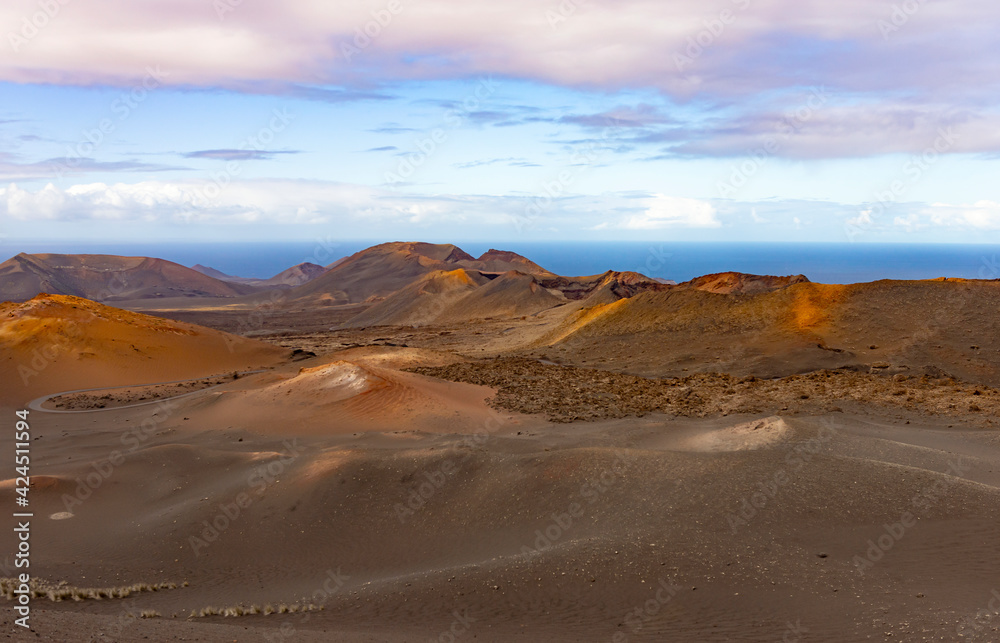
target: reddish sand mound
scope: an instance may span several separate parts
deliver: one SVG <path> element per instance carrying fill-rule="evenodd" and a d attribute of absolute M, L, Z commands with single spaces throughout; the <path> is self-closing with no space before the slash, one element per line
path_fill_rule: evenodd
<path fill-rule="evenodd" d="M 409 347 L 377 346 L 364 346 L 342 350 L 336 353 L 337 358 L 363 365 L 400 370 L 405 370 L 421 366 L 442 366 L 464 361 L 464 359 L 451 352 Z"/>
<path fill-rule="evenodd" d="M 469 384 L 445 381 L 393 369 L 391 356 L 374 356 L 367 358 L 355 350 L 351 352 L 352 360 L 338 359 L 294 371 L 289 369 L 244 378 L 233 384 L 189 398 L 185 403 L 185 413 L 203 425 L 239 426 L 260 433 L 288 433 L 331 434 L 376 431 L 456 432 L 486 426 L 498 415 L 485 402 L 494 393 L 488 388 Z"/>
<path fill-rule="evenodd" d="M 0 373 L 10 385 L 3 390 L 4 400 L 21 405 L 40 395 L 67 390 L 131 384 L 142 384 L 200 377 L 227 371 L 245 370 L 274 365 L 286 357 L 286 350 L 260 342 L 189 324 L 165 320 L 106 306 L 78 297 L 42 294 L 23 304 L 0 304 Z"/>

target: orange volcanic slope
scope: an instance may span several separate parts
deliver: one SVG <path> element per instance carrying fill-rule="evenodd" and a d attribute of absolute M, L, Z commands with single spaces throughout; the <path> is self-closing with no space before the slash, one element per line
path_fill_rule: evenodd
<path fill-rule="evenodd" d="M 513 317 L 531 315 L 566 302 L 566 298 L 560 292 L 547 289 L 540 285 L 534 276 L 517 271 L 508 271 L 461 299 L 443 312 L 441 319 L 457 323 L 464 321 L 494 317 Z"/>
<path fill-rule="evenodd" d="M 549 277 L 512 270 L 499 274 L 460 269 L 448 272 L 436 271 L 419 278 L 350 320 L 345 327 L 356 327 L 387 325 L 417 326 L 435 323 L 459 323 L 480 319 L 526 317 L 573 302 L 579 302 L 575 308 L 613 302 L 649 290 L 661 290 L 672 288 L 635 273 L 612 272 L 586 277 Z"/>
<path fill-rule="evenodd" d="M 644 292 L 606 307 L 594 306 L 575 311 L 536 343 L 540 346 L 559 345 L 567 358 L 593 361 L 647 375 L 675 374 L 686 367 L 746 374 L 775 376 L 822 368 L 882 364 L 902 372 L 916 373 L 932 367 L 970 381 L 989 383 L 1000 382 L 1000 370 L 994 357 L 1000 352 L 1000 283 L 989 281 L 884 281 L 847 285 L 836 285 L 799 282 L 767 292 L 724 294 L 677 286 L 661 292 Z"/>
<path fill-rule="evenodd" d="M 732 285 L 710 280 L 709 285 L 722 287 L 723 293 L 684 284 L 659 292 L 643 292 L 597 314 L 587 308 L 579 314 L 580 319 L 569 319 L 565 325 L 573 327 L 571 333 L 557 333 L 561 340 L 573 335 L 590 337 L 635 336 L 659 337 L 670 344 L 683 343 L 688 339 L 721 333 L 729 337 L 745 333 L 766 333 L 776 338 L 789 334 L 802 334 L 812 342 L 827 331 L 831 320 L 841 317 L 846 294 L 864 287 L 828 285 L 800 282 L 784 288 L 750 294 L 724 292 Z"/>
<path fill-rule="evenodd" d="M 0 303 L 0 376 L 5 384 L 0 401 L 21 405 L 40 395 L 66 390 L 132 384 L 155 383 L 272 366 L 282 361 L 287 354 L 287 350 L 257 341 L 190 324 L 166 320 L 114 308 L 72 296 L 42 294 L 27 302 L 19 304 L 8 302 Z"/>
<path fill-rule="evenodd" d="M 346 326 L 355 327 L 391 325 L 421 325 L 434 322 L 453 304 L 481 286 L 489 280 L 480 273 L 463 269 L 458 269 L 451 271 L 434 271 L 414 281 L 350 320 Z"/>

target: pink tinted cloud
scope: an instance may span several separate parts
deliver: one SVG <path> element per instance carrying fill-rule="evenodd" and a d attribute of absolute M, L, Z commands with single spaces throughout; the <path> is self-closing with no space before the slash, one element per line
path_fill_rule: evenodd
<path fill-rule="evenodd" d="M 803 159 L 921 151 L 934 140 L 942 126 L 958 127 L 962 139 L 947 152 L 994 152 L 1000 150 L 995 104 L 1000 88 L 1000 43 L 992 29 L 1000 17 L 1000 5 L 990 0 L 672 0 L 504 0 L 286 0 L 280 3 L 259 0 L 6 0 L 0 4 L 0 24 L 6 26 L 7 47 L 0 43 L 0 81 L 77 85 L 142 83 L 152 69 L 163 70 L 162 83 L 175 87 L 222 88 L 248 93 L 282 94 L 331 102 L 385 97 L 394 82 L 496 76 L 601 92 L 654 89 L 675 102 L 697 101 L 711 117 L 690 125 L 676 122 L 646 104 L 583 116 L 562 115 L 562 122 L 592 127 L 611 119 L 647 132 L 634 138 L 667 148 L 667 155 L 724 156 L 744 154 L 766 140 L 808 87 L 821 87 L 833 97 L 782 143 L 778 155 Z"/>
<path fill-rule="evenodd" d="M 641 142 L 664 142 L 667 155 L 701 157 L 739 157 L 763 154 L 803 160 L 827 158 L 847 158 L 886 154 L 911 154 L 935 156 L 943 154 L 989 154 L 1000 150 L 1000 114 L 950 110 L 946 106 L 924 107 L 885 103 L 843 106 L 830 103 L 812 111 L 804 110 L 745 112 L 729 120 L 715 122 L 709 127 L 649 133 Z"/>
<path fill-rule="evenodd" d="M 284 84 L 329 84 L 362 88 L 395 81 L 493 74 L 567 86 L 599 89 L 654 88 L 676 97 L 740 95 L 805 83 L 830 85 L 855 90 L 933 93 L 960 82 L 966 87 L 996 86 L 993 34 L 983 26 L 996 23 L 1000 7 L 984 0 L 905 3 L 917 7 L 912 13 L 893 14 L 900 2 L 787 0 L 564 0 L 561 4 L 522 0 L 498 2 L 443 0 L 290 0 L 279 3 L 248 0 L 51 0 L 55 15 L 41 17 L 38 0 L 8 0 L 0 6 L 0 23 L 7 26 L 8 47 L 0 47 L 0 79 L 16 82 L 42 82 L 85 85 L 97 83 L 127 84 L 141 78 L 145 67 L 159 65 L 171 72 L 170 84 L 201 87 L 280 86 Z M 43 26 L 26 29 L 24 19 Z"/>

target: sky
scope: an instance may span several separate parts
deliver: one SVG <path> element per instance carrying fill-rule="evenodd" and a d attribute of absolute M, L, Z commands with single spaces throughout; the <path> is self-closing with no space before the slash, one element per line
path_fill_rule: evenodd
<path fill-rule="evenodd" d="M 1000 38 L 1000 5 L 988 0 L 823 1 L 803 0 L 507 0 L 500 2 L 432 0 L 4 0 L 0 13 L 0 242 L 217 241 L 303 241 L 324 238 L 451 241 L 484 240 L 562 241 L 587 240 L 987 243 L 1000 241 Z"/>

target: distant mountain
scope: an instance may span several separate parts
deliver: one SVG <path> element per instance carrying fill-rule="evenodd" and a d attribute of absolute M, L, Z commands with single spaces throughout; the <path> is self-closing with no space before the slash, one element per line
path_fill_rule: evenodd
<path fill-rule="evenodd" d="M 196 297 L 237 297 L 270 288 L 290 289 L 289 300 L 298 305 L 379 302 L 420 277 L 436 271 L 473 270 L 484 274 L 497 275 L 513 270 L 548 278 L 556 275 L 516 253 L 492 249 L 476 258 L 454 245 L 413 242 L 395 242 L 377 245 L 334 262 L 329 268 L 306 262 L 292 267 L 268 279 L 233 276 L 201 263 L 190 268 L 162 259 L 105 255 L 20 254 L 0 265 L 0 299 L 24 301 L 42 292 L 79 296 L 98 301 L 116 301 L 157 298 Z"/>
<path fill-rule="evenodd" d="M 310 263 L 298 264 L 268 279 L 236 277 L 199 263 L 190 269 L 162 259 L 100 255 L 19 255 L 0 265 L 0 298 L 23 301 L 43 292 L 78 296 L 99 301 L 115 301 L 186 297 L 197 298 L 239 297 L 268 289 L 284 289 L 283 305 L 296 310 L 319 306 L 360 305 L 361 311 L 347 322 L 348 327 L 391 325 L 416 326 L 437 323 L 458 323 L 480 319 L 536 316 L 546 312 L 546 318 L 566 317 L 568 325 L 561 325 L 558 336 L 569 336 L 611 310 L 603 308 L 645 293 L 697 292 L 747 296 L 773 292 L 809 282 L 803 275 L 776 277 L 729 272 L 703 276 L 681 284 L 665 283 L 638 273 L 609 271 L 597 275 L 570 277 L 556 275 L 517 253 L 492 248 L 476 258 L 454 245 L 417 242 L 391 242 L 370 247 L 325 267 Z"/>
<path fill-rule="evenodd" d="M 495 273 L 517 270 L 548 276 L 552 274 L 529 260 L 514 253 L 491 250 L 476 259 L 453 244 L 434 244 L 418 242 L 394 242 L 376 245 L 333 263 L 324 274 L 303 286 L 294 289 L 289 295 L 292 300 L 305 304 L 310 302 L 330 305 L 350 303 L 376 302 L 382 300 L 421 277 L 436 271 L 450 272 L 460 268 Z"/>
<path fill-rule="evenodd" d="M 322 266 L 308 262 L 304 262 L 291 267 L 268 279 L 250 278 L 232 276 L 210 267 L 199 264 L 192 266 L 193 270 L 220 280 L 250 285 L 260 288 L 291 287 L 302 285 L 323 274 L 327 270 Z"/>
<path fill-rule="evenodd" d="M 26 254 L 22 253 L 0 264 L 0 300 L 25 301 L 41 293 L 71 295 L 98 301 L 114 301 L 168 297 L 235 297 L 255 291 L 252 286 L 223 281 L 167 260 L 144 257 L 124 257 L 109 255 Z"/>

